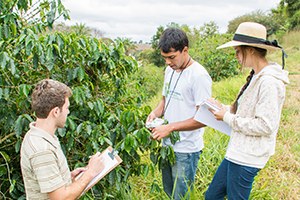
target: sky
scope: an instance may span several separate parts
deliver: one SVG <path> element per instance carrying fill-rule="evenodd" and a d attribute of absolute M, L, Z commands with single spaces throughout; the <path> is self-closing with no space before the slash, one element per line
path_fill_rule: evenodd
<path fill-rule="evenodd" d="M 123 38 L 128 38 L 134 41 L 150 42 L 152 37 L 156 32 L 159 26 L 165 26 L 173 22 L 181 25 L 185 24 L 192 28 L 193 27 L 198 28 L 211 21 L 216 23 L 221 33 L 226 33 L 228 22 L 239 16 L 259 10 L 266 12 L 278 6 L 280 0 L 194 0 L 61 0 L 70 13 L 71 20 L 63 21 L 63 19 L 58 20 L 63 22 L 68 25 L 84 24 L 88 27 L 95 28 L 104 33 L 103 37 L 108 37 L 114 39 L 118 37 Z"/>

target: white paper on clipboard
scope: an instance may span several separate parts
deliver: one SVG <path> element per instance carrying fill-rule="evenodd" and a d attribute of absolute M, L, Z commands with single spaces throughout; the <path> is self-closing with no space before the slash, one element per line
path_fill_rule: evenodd
<path fill-rule="evenodd" d="M 208 101 L 203 101 L 200 105 L 200 107 L 197 112 L 194 118 L 195 120 L 200 122 L 210 127 L 228 135 L 230 135 L 231 131 L 231 127 L 226 123 L 223 121 L 216 120 L 214 116 L 210 110 L 208 109 L 212 109 L 216 111 L 220 110 L 219 109 L 216 105 L 213 104 Z"/>
<path fill-rule="evenodd" d="M 115 153 L 114 149 L 110 146 L 104 150 L 101 154 L 100 157 L 102 157 L 104 164 L 104 168 L 98 175 L 94 177 L 86 187 L 82 193 L 81 196 L 98 182 L 106 175 L 122 162 L 122 159 Z M 77 176 L 76 179 L 79 179 L 83 173 Z"/>

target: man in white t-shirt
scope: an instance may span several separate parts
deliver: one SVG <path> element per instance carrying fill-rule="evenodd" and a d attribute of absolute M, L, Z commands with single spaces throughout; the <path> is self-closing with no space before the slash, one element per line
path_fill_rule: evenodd
<path fill-rule="evenodd" d="M 162 169 L 162 176 L 164 189 L 168 196 L 175 199 L 179 199 L 185 196 L 188 196 L 187 192 L 189 187 L 192 189 L 196 172 L 197 166 L 202 149 L 204 146 L 203 141 L 204 125 L 194 120 L 194 116 L 201 102 L 211 96 L 212 80 L 205 68 L 197 62 L 192 59 L 188 53 L 189 43 L 187 36 L 182 30 L 175 28 L 167 28 L 161 36 L 159 43 L 161 54 L 165 60 L 168 66 L 165 71 L 163 94 L 162 99 L 158 105 L 149 115 L 147 119 L 147 123 L 152 122 L 155 118 L 163 116 L 168 122 L 168 124 L 159 126 L 152 129 L 152 138 L 158 140 L 163 139 L 163 146 L 172 146 L 175 152 L 176 160 L 174 165 L 169 164 Z M 173 145 L 170 140 L 169 136 L 174 131 L 179 131 L 180 139 Z"/>

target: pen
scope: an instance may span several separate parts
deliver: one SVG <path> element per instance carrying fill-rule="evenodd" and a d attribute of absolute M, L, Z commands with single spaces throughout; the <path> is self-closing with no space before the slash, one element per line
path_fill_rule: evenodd
<path fill-rule="evenodd" d="M 93 155 L 99 154 L 97 155 L 100 156 L 101 154 L 102 153 L 98 152 L 95 154 Z M 90 158 L 89 159 L 93 156 L 94 155 L 88 157 Z"/>

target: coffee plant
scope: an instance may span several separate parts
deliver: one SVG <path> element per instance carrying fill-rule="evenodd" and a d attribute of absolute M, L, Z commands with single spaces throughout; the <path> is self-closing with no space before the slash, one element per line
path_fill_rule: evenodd
<path fill-rule="evenodd" d="M 174 154 L 172 148 L 161 147 L 160 142 L 150 139 L 150 133 L 144 126 L 144 122 L 148 113 L 151 111 L 149 106 L 143 106 L 141 101 L 145 101 L 147 96 L 142 89 L 144 79 L 140 78 L 137 82 L 131 80 L 138 71 L 137 61 L 132 57 L 125 54 L 124 44 L 120 41 L 115 41 L 110 44 L 104 44 L 101 40 L 87 36 L 69 33 L 49 31 L 57 17 L 62 15 L 68 19 L 68 13 L 59 0 L 45 1 L 38 6 L 39 18 L 35 19 L 23 17 L 32 5 L 32 0 L 2 0 L 0 4 L 0 130 L 0 198 L 25 199 L 24 188 L 20 167 L 20 146 L 23 138 L 28 129 L 29 123 L 36 119 L 30 108 L 30 95 L 34 86 L 40 79 L 49 78 L 63 82 L 72 88 L 73 94 L 70 100 L 70 114 L 67 120 L 65 128 L 59 129 L 57 133 L 71 169 L 81 166 L 85 166 L 88 162 L 88 157 L 98 151 L 102 151 L 109 145 L 113 146 L 118 152 L 123 161 L 115 170 L 110 173 L 87 193 L 81 198 L 90 199 L 109 197 L 113 198 L 118 188 L 125 184 L 129 177 L 133 175 L 147 175 L 153 171 L 156 166 L 160 167 L 167 161 L 174 162 Z M 149 152 L 151 163 L 142 163 L 141 156 L 145 152 Z"/>

